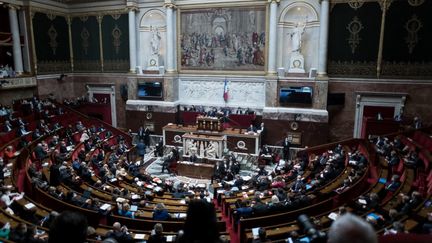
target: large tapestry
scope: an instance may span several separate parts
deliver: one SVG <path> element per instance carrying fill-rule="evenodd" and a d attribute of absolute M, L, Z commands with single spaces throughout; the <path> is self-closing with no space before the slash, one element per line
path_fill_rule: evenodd
<path fill-rule="evenodd" d="M 264 71 L 265 64 L 266 26 L 266 11 L 264 6 L 262 7 L 241 7 L 182 10 L 180 14 L 180 60 L 182 70 L 204 70 L 225 71 L 229 70 L 236 71 Z"/>

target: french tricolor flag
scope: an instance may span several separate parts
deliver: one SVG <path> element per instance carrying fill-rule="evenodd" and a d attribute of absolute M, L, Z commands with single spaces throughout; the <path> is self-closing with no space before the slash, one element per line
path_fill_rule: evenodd
<path fill-rule="evenodd" d="M 226 103 L 228 100 L 228 90 L 229 92 L 228 85 L 228 81 L 225 77 L 224 85 L 224 89 L 223 98 Z"/>

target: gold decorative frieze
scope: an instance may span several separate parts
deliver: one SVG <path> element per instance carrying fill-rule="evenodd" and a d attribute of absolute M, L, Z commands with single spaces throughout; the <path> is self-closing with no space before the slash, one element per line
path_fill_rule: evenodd
<path fill-rule="evenodd" d="M 104 60 L 104 71 L 108 72 L 119 71 L 128 71 L 130 67 L 129 64 L 129 60 L 123 60 L 117 59 L 119 60 Z"/>
<path fill-rule="evenodd" d="M 44 61 L 38 60 L 38 74 L 44 74 L 55 73 L 68 72 L 71 70 L 71 66 L 69 62 L 70 61 Z"/>
<path fill-rule="evenodd" d="M 101 72 L 101 64 L 99 60 L 75 60 L 74 65 L 74 70 L 77 72 Z"/>
<path fill-rule="evenodd" d="M 428 78 L 432 77 L 432 62 L 417 62 L 413 63 L 401 62 L 384 62 L 382 69 L 382 74 L 383 76 L 394 77 L 407 77 Z"/>
<path fill-rule="evenodd" d="M 354 75 L 359 76 L 375 76 L 376 74 L 376 62 L 356 61 L 330 61 L 328 65 L 328 72 L 330 75 L 341 76 L 350 76 Z"/>
<path fill-rule="evenodd" d="M 359 34 L 364 27 L 363 26 L 361 22 L 357 16 L 354 16 L 351 22 L 346 27 L 350 34 L 349 38 L 347 39 L 349 44 L 351 48 L 352 54 L 354 54 L 357 48 L 360 43 L 361 39 L 359 35 Z"/>
<path fill-rule="evenodd" d="M 407 44 L 409 54 L 413 54 L 414 49 L 417 44 L 419 40 L 418 33 L 419 31 L 423 26 L 422 22 L 420 21 L 416 15 L 414 15 L 406 22 L 405 27 L 408 33 L 405 39 L 405 41 Z"/>

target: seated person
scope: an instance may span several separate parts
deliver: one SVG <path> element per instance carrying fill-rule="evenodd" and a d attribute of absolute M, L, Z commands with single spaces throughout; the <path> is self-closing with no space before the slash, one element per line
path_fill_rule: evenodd
<path fill-rule="evenodd" d="M 390 157 L 386 157 L 386 160 L 389 166 L 395 166 L 399 164 L 400 160 L 399 156 L 398 156 L 396 151 L 394 150 L 392 150 L 390 154 Z"/>
<path fill-rule="evenodd" d="M 135 218 L 134 213 L 135 212 L 130 211 L 131 208 L 129 204 L 128 203 L 124 203 L 122 204 L 118 203 L 118 214 L 121 216 L 128 217 L 133 219 Z"/>
<path fill-rule="evenodd" d="M 397 190 L 401 184 L 400 180 L 398 179 L 400 178 L 399 175 L 393 175 L 390 182 L 386 185 L 386 190 L 391 191 L 393 192 Z"/>
<path fill-rule="evenodd" d="M 252 123 L 247 129 L 247 132 L 250 133 L 256 133 L 257 131 L 255 127 L 254 127 Z"/>
<path fill-rule="evenodd" d="M 152 219 L 155 220 L 162 221 L 170 219 L 171 217 L 164 205 L 163 203 L 158 203 L 155 207 L 153 211 L 153 214 Z"/>
<path fill-rule="evenodd" d="M 3 132 L 10 132 L 13 128 L 9 120 L 6 120 L 4 124 Z"/>
<path fill-rule="evenodd" d="M 133 242 L 133 239 L 126 226 L 120 226 L 122 225 L 118 222 L 115 222 L 113 225 L 113 229 L 108 232 L 105 236 L 107 238 L 112 238 L 116 240 L 116 242 Z"/>
<path fill-rule="evenodd" d="M 163 234 L 163 228 L 162 224 L 158 223 L 154 226 L 152 233 L 147 241 L 147 243 L 164 243 L 166 242 L 166 238 Z"/>

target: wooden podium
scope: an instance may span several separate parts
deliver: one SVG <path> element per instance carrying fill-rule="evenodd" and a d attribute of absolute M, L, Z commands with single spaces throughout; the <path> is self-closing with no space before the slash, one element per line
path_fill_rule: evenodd
<path fill-rule="evenodd" d="M 220 132 L 223 131 L 223 124 L 221 120 L 221 118 L 216 117 L 212 117 L 198 116 L 196 119 L 197 126 L 197 130 L 208 131 Z"/>
<path fill-rule="evenodd" d="M 177 171 L 179 176 L 185 176 L 194 178 L 205 179 L 211 179 L 214 173 L 214 164 L 195 163 L 186 161 L 181 161 L 177 162 Z"/>

